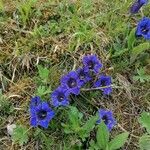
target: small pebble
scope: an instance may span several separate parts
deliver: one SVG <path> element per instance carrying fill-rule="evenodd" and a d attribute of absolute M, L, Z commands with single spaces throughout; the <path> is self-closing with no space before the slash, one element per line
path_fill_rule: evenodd
<path fill-rule="evenodd" d="M 7 131 L 9 135 L 12 135 L 14 130 L 16 127 L 16 125 L 14 124 L 8 124 L 7 127 Z"/>

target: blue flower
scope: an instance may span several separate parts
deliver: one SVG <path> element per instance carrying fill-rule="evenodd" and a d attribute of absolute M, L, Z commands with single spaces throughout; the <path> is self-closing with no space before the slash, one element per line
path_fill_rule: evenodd
<path fill-rule="evenodd" d="M 79 77 L 78 79 L 78 74 L 74 71 L 70 71 L 69 73 L 61 78 L 61 85 L 66 88 L 68 93 L 70 94 L 71 93 L 77 95 L 80 93 L 80 90 L 82 83 L 81 84 Z"/>
<path fill-rule="evenodd" d="M 83 68 L 78 68 L 76 72 L 77 72 L 78 76 L 79 80 L 80 78 L 81 86 L 82 86 L 87 83 L 87 82 L 91 80 L 91 78 L 89 72 L 87 71 Z"/>
<path fill-rule="evenodd" d="M 100 75 L 97 81 L 95 82 L 94 87 L 97 87 L 95 88 L 100 87 L 108 86 L 110 87 L 103 88 L 102 87 L 101 92 L 102 90 L 104 95 L 109 95 L 112 91 L 112 87 L 109 86 L 112 84 L 111 77 L 110 76 Z"/>
<path fill-rule="evenodd" d="M 30 108 L 34 107 L 41 103 L 41 100 L 39 96 L 34 96 L 36 97 L 32 97 L 30 104 Z"/>
<path fill-rule="evenodd" d="M 100 124 L 102 120 L 103 120 L 109 131 L 111 131 L 114 126 L 116 125 L 116 121 L 114 117 L 113 118 L 113 114 L 112 111 L 110 111 L 103 109 L 99 109 L 101 110 L 98 110 L 99 121 L 98 119 L 97 123 Z"/>
<path fill-rule="evenodd" d="M 69 101 L 68 96 L 69 98 L 69 94 L 66 89 L 67 88 L 62 87 L 58 87 L 55 91 L 53 91 L 52 95 L 51 93 L 52 105 L 56 107 L 63 105 L 61 106 L 65 106 L 69 105 Z"/>
<path fill-rule="evenodd" d="M 132 5 L 130 9 L 130 12 L 133 14 L 138 13 L 138 12 L 142 6 L 148 3 L 148 0 L 136 0 Z"/>
<path fill-rule="evenodd" d="M 139 37 L 143 37 L 148 40 L 150 40 L 150 18 L 146 17 L 143 17 L 143 19 L 141 19 L 137 26 L 136 32 L 136 36 Z"/>
<path fill-rule="evenodd" d="M 96 55 L 86 55 L 88 56 L 84 56 L 83 59 L 84 68 L 88 71 L 92 71 L 97 74 L 98 72 L 99 74 L 99 71 L 102 67 L 102 65 L 100 61 L 97 57 Z"/>
<path fill-rule="evenodd" d="M 55 114 L 53 110 L 49 107 L 48 103 L 44 102 L 42 102 L 37 105 L 37 106 L 30 108 L 30 117 L 31 115 L 30 122 L 31 126 L 36 127 L 39 125 L 40 126 L 45 127 L 43 128 L 48 128 L 49 123 L 52 118 L 53 118 Z"/>

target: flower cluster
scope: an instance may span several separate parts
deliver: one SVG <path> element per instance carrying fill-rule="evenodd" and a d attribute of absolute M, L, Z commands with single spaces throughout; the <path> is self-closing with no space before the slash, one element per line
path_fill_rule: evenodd
<path fill-rule="evenodd" d="M 66 75 L 63 76 L 60 80 L 61 84 L 51 95 L 52 105 L 55 107 L 61 106 L 65 106 L 69 105 L 69 96 L 72 94 L 76 95 L 80 94 L 80 89 L 87 83 L 93 79 L 93 75 L 97 75 L 96 76 L 99 74 L 101 67 L 102 69 L 102 64 L 100 60 L 98 59 L 96 55 L 88 55 L 83 57 L 83 67 L 81 68 L 79 68 L 75 71 L 71 71 Z M 104 95 L 109 95 L 112 91 L 111 82 L 111 78 L 110 76 L 100 75 L 99 77 L 98 75 L 98 80 L 94 83 L 93 87 L 106 87 L 101 89 Z"/>
<path fill-rule="evenodd" d="M 71 94 L 78 95 L 79 95 L 82 87 L 89 82 L 90 82 L 94 85 L 90 88 L 100 89 L 102 91 L 103 95 L 109 95 L 112 91 L 111 83 L 112 85 L 111 77 L 103 74 L 100 75 L 100 71 L 103 65 L 96 55 L 88 55 L 84 56 L 82 61 L 83 63 L 83 67 L 81 67 L 74 71 L 71 71 L 67 74 L 61 77 L 60 81 L 60 85 L 53 91 L 50 97 L 52 106 L 56 108 L 60 106 L 68 106 L 69 104 L 69 98 Z M 31 118 L 30 122 L 32 126 L 37 127 L 38 125 L 47 128 L 50 121 L 54 116 L 55 115 L 54 111 L 50 108 L 48 103 L 44 102 L 41 102 L 40 97 L 35 97 L 31 99 L 30 110 Z M 109 130 L 111 130 L 113 126 L 114 124 L 115 126 L 115 121 L 111 121 L 114 120 L 111 112 L 101 110 L 105 113 L 99 113 L 99 119 L 96 123 L 100 123 L 101 120 L 105 120 L 104 121 L 108 127 Z M 92 83 L 92 81 L 95 81 L 95 77 L 97 79 L 95 83 Z"/>

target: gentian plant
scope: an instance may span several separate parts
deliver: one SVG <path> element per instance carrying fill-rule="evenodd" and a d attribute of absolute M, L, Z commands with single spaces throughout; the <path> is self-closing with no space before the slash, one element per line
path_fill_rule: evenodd
<path fill-rule="evenodd" d="M 107 127 L 110 132 L 114 126 L 115 124 L 116 126 L 116 121 L 114 117 L 113 118 L 113 114 L 112 111 L 108 111 L 103 109 L 99 109 L 101 110 L 98 110 L 99 119 L 97 121 L 98 124 L 102 122 L 103 121 Z"/>
<path fill-rule="evenodd" d="M 83 62 L 85 70 L 93 72 L 96 74 L 98 74 L 101 68 L 102 68 L 102 64 L 100 60 L 98 59 L 96 55 L 88 55 L 83 57 Z"/>
<path fill-rule="evenodd" d="M 116 120 L 113 115 L 112 111 L 104 109 L 99 109 L 97 114 L 91 117 L 85 122 L 82 121 L 84 115 L 78 111 L 77 107 L 70 106 L 71 96 L 78 96 L 84 87 L 84 86 L 90 90 L 98 90 L 102 92 L 102 94 L 106 96 L 111 94 L 112 90 L 112 80 L 111 76 L 106 75 L 100 73 L 100 69 L 101 70 L 103 65 L 96 55 L 92 55 L 88 55 L 84 56 L 82 61 L 83 63 L 83 67 L 79 67 L 77 70 L 71 71 L 67 74 L 61 77 L 60 81 L 60 85 L 52 92 L 50 96 L 51 100 L 50 102 L 45 102 L 40 99 L 40 97 L 36 96 L 31 99 L 30 108 L 30 115 L 31 117 L 30 122 L 31 126 L 35 127 L 40 126 L 44 128 L 48 128 L 49 123 L 54 116 L 55 116 L 55 113 L 50 107 L 51 104 L 53 108 L 54 106 L 55 111 L 61 107 L 69 107 L 68 115 L 68 119 L 66 119 L 66 123 L 61 124 L 64 129 L 65 134 L 76 134 L 81 141 L 84 142 L 90 135 L 93 129 L 98 127 L 98 132 L 100 132 L 99 129 L 103 128 L 106 129 L 102 132 L 106 131 L 105 136 L 111 131 L 116 124 Z M 126 133 L 124 139 L 124 143 L 127 138 L 128 133 L 127 135 Z M 106 147 L 108 143 L 105 141 L 106 143 L 102 146 Z M 122 146 L 123 145 L 118 145 L 118 148 Z M 91 144 L 91 147 L 93 147 L 93 144 Z M 95 143 L 94 148 L 96 145 Z M 89 86 L 91 87 L 86 87 Z M 101 126 L 102 123 L 102 127 Z"/>
<path fill-rule="evenodd" d="M 104 95 L 109 95 L 112 91 L 112 86 L 111 88 L 112 83 L 111 78 L 110 76 L 103 75 L 99 75 L 102 64 L 101 62 L 96 55 L 87 55 L 83 57 L 83 67 L 78 68 L 76 71 L 71 71 L 67 74 L 61 77 L 60 82 L 61 83 L 51 94 L 50 99 L 51 97 L 51 102 L 49 103 L 41 101 L 40 97 L 36 96 L 31 99 L 30 108 L 31 121 L 31 126 L 35 127 L 40 126 L 47 128 L 50 121 L 54 116 L 54 111 L 50 108 L 49 104 L 51 104 L 55 107 L 57 108 L 60 106 L 64 106 L 64 107 L 69 105 L 70 97 L 70 95 L 79 95 L 81 90 L 84 85 L 92 80 L 94 81 L 94 77 L 98 78 L 96 82 L 94 84 L 95 90 L 100 89 Z M 99 110 L 99 119 L 97 119 L 97 123 L 100 123 L 103 119 L 109 130 L 111 130 L 116 123 L 111 111 Z M 95 74 L 97 76 L 91 76 L 91 72 Z"/>
<path fill-rule="evenodd" d="M 69 105 L 69 93 L 68 93 L 66 88 L 59 86 L 61 87 L 59 87 L 55 90 L 53 91 L 51 95 L 52 105 L 55 107 L 61 106 L 65 106 Z"/>
<path fill-rule="evenodd" d="M 52 118 L 53 118 L 55 114 L 54 112 L 49 106 L 47 102 L 42 102 L 38 103 L 39 104 L 33 106 L 31 102 L 30 112 L 31 116 L 30 121 L 31 126 L 36 127 L 39 125 L 40 126 L 44 128 L 48 128 L 49 123 Z"/>
<path fill-rule="evenodd" d="M 80 89 L 82 84 L 79 78 L 77 73 L 74 71 L 69 72 L 66 76 L 65 74 L 61 79 L 61 85 L 65 87 L 63 88 L 67 88 L 66 89 L 69 94 L 73 94 L 78 95 L 80 93 Z"/>

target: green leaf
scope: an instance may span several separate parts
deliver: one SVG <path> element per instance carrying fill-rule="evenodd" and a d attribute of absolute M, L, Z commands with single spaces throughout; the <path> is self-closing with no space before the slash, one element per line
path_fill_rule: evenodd
<path fill-rule="evenodd" d="M 139 142 L 140 148 L 142 150 L 150 150 L 150 135 L 144 135 L 140 138 Z"/>
<path fill-rule="evenodd" d="M 132 49 L 136 39 L 135 34 L 135 29 L 136 28 L 132 29 L 128 37 L 128 42 L 127 40 L 128 44 L 128 49 Z"/>
<path fill-rule="evenodd" d="M 146 50 L 150 48 L 150 43 L 146 42 L 144 43 L 143 43 L 137 46 L 132 49 L 131 54 L 130 62 L 133 63 L 136 59 L 138 55 L 142 53 Z"/>
<path fill-rule="evenodd" d="M 140 115 L 142 116 L 139 118 L 139 122 L 142 126 L 146 128 L 147 131 L 150 135 L 150 113 L 144 112 Z"/>
<path fill-rule="evenodd" d="M 40 140 L 41 144 L 43 149 L 47 150 L 51 150 L 51 148 L 54 143 L 53 142 L 53 138 L 50 138 L 52 137 L 47 134 L 46 136 L 46 134 L 42 129 L 38 128 L 36 128 L 34 134 L 33 135 L 35 138 L 35 140 Z"/>
<path fill-rule="evenodd" d="M 98 121 L 98 116 L 93 116 L 81 127 L 81 131 L 79 133 L 80 137 L 83 139 L 89 136 L 90 133 L 95 126 L 97 119 Z"/>
<path fill-rule="evenodd" d="M 124 145 L 127 140 L 129 133 L 127 132 L 123 133 L 122 133 L 118 135 L 112 140 L 110 141 L 109 145 L 109 149 L 112 150 L 116 150 L 120 148 Z"/>
<path fill-rule="evenodd" d="M 95 124 L 98 119 L 98 116 L 93 116 L 81 127 L 86 130 L 90 130 L 94 128 Z"/>
<path fill-rule="evenodd" d="M 69 123 L 68 121 L 67 127 L 67 131 L 69 129 L 75 132 L 76 133 L 78 133 L 80 131 L 81 127 L 80 128 L 81 122 L 81 120 L 83 116 L 83 114 L 79 112 L 77 108 L 72 106 L 69 106 L 70 110 L 68 113 Z"/>
<path fill-rule="evenodd" d="M 45 83 L 48 79 L 49 75 L 49 70 L 46 68 L 44 68 L 40 65 L 38 65 L 38 72 L 41 79 L 44 80 Z"/>
<path fill-rule="evenodd" d="M 89 144 L 90 144 L 89 150 L 99 150 L 99 148 L 97 144 L 92 140 L 91 140 Z"/>
<path fill-rule="evenodd" d="M 64 132 L 67 134 L 73 133 L 73 132 L 70 128 L 70 126 L 63 123 L 61 123 L 62 127 L 64 127 Z"/>
<path fill-rule="evenodd" d="M 14 130 L 13 134 L 12 135 L 12 139 L 14 142 L 18 142 L 20 146 L 21 146 L 26 143 L 28 142 L 28 133 L 27 135 L 28 129 L 27 128 L 21 125 L 18 125 Z"/>
<path fill-rule="evenodd" d="M 101 149 L 106 149 L 107 145 L 108 145 L 109 137 L 109 132 L 106 125 L 105 126 L 104 122 L 101 122 L 99 126 L 98 125 L 98 130 L 96 135 L 97 143 Z"/>
<path fill-rule="evenodd" d="M 36 92 L 36 95 L 41 97 L 45 95 L 50 93 L 51 91 L 52 90 L 48 88 L 48 89 L 44 86 L 39 86 Z"/>
<path fill-rule="evenodd" d="M 133 77 L 133 78 L 136 82 L 138 80 L 142 83 L 147 82 L 145 81 L 150 81 L 150 75 L 147 75 L 144 68 L 140 67 L 142 68 L 138 69 L 137 70 L 138 75 L 134 76 Z"/>
<path fill-rule="evenodd" d="M 4 5 L 2 0 L 0 0 L 0 12 L 4 10 Z"/>
<path fill-rule="evenodd" d="M 123 55 L 125 53 L 129 51 L 128 49 L 124 49 L 122 50 L 116 51 L 112 56 L 112 58 L 118 57 Z"/>
<path fill-rule="evenodd" d="M 43 147 L 44 145 L 46 150 L 51 150 L 51 148 L 54 143 L 53 144 L 53 139 L 51 138 L 48 137 L 50 136 L 46 136 L 42 131 L 40 134 L 40 137 L 43 144 Z"/>

